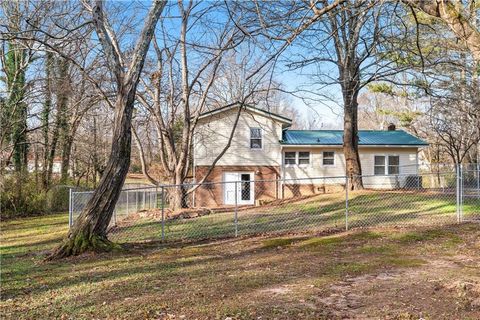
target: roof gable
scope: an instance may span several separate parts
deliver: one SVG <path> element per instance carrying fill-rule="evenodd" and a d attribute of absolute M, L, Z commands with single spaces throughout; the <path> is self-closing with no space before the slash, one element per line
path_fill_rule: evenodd
<path fill-rule="evenodd" d="M 286 129 L 283 133 L 281 144 L 286 145 L 343 145 L 343 130 L 290 130 Z M 382 145 L 415 146 L 426 146 L 428 143 L 402 130 L 387 131 L 383 130 L 359 130 L 359 145 L 363 146 Z"/>
<path fill-rule="evenodd" d="M 238 103 L 234 103 L 229 105 L 209 111 L 200 114 L 198 119 L 202 119 L 217 114 L 241 107 L 249 111 L 260 115 L 266 117 L 271 118 L 287 125 L 291 125 L 292 120 L 288 118 L 272 112 L 251 106 L 246 104 L 242 105 Z"/>

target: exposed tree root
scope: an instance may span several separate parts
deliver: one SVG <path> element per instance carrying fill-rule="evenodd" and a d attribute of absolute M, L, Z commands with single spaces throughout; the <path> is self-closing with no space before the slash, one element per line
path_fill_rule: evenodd
<path fill-rule="evenodd" d="M 110 252 L 114 250 L 121 250 L 122 248 L 120 245 L 113 242 L 104 237 L 99 236 L 95 235 L 87 236 L 81 233 L 79 233 L 74 236 L 73 235 L 66 240 L 46 258 L 47 261 L 56 260 L 64 258 L 69 256 L 73 256 L 81 254 L 87 252 L 93 252 L 97 253 L 106 252 Z"/>

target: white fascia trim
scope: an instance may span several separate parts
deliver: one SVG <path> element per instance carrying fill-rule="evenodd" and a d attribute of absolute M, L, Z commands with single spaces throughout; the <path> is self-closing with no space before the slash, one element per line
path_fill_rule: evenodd
<path fill-rule="evenodd" d="M 288 147 L 297 148 L 341 148 L 344 146 L 340 145 L 308 145 L 304 144 L 294 145 L 285 145 L 281 144 L 282 148 L 290 148 Z M 428 147 L 425 145 L 359 145 L 359 148 L 382 147 L 380 148 L 413 148 Z"/>
<path fill-rule="evenodd" d="M 262 112 L 264 110 L 258 110 L 249 106 L 244 106 L 244 108 L 251 112 L 261 115 L 267 118 L 271 118 L 283 123 L 290 125 L 292 124 L 292 123 L 291 119 L 289 122 L 286 118 L 279 117 L 273 114 L 268 111 Z M 224 109 L 215 110 L 207 113 L 207 114 L 199 116 L 198 120 L 210 117 L 210 116 L 225 112 L 229 110 L 234 109 L 239 107 L 239 105 L 233 105 L 229 107 Z"/>

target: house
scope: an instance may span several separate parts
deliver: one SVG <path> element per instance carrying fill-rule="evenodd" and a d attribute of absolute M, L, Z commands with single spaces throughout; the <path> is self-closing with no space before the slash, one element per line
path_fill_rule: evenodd
<path fill-rule="evenodd" d="M 345 186 L 345 160 L 342 149 L 343 130 L 291 130 L 292 119 L 250 106 L 243 106 L 235 128 L 235 124 L 240 106 L 236 104 L 200 114 L 194 136 L 194 179 L 198 182 L 205 176 L 216 159 L 221 155 L 206 180 L 207 184 L 196 190 L 194 202 L 196 206 L 228 205 L 237 203 L 242 205 L 253 204 L 259 200 L 279 199 L 293 196 L 320 193 Z M 391 125 L 388 130 L 359 130 L 359 149 L 364 185 L 368 188 L 391 188 L 402 187 L 417 175 L 418 155 L 419 149 L 428 145 L 424 141 L 402 130 L 397 130 Z M 230 147 L 221 154 L 231 137 Z"/>

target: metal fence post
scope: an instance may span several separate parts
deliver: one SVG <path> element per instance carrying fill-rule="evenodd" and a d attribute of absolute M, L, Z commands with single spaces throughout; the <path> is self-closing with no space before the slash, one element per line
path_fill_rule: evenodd
<path fill-rule="evenodd" d="M 237 181 L 235 181 L 235 208 L 234 215 L 235 233 L 235 237 L 239 236 L 238 235 L 238 193 L 237 195 L 238 190 Z"/>
<path fill-rule="evenodd" d="M 136 190 L 135 193 L 135 206 L 137 213 L 139 210 L 139 205 L 138 194 L 138 190 Z"/>
<path fill-rule="evenodd" d="M 477 179 L 477 195 L 480 196 L 480 163 L 477 163 L 476 169 Z"/>
<path fill-rule="evenodd" d="M 126 190 L 126 213 L 128 217 L 129 214 L 129 192 L 130 191 Z"/>
<path fill-rule="evenodd" d="M 458 222 L 463 222 L 463 169 L 461 163 L 459 166 L 459 171 L 460 187 L 460 192 L 459 190 L 460 197 L 459 202 L 460 206 L 459 209 L 460 215 L 459 217 L 460 221 Z"/>
<path fill-rule="evenodd" d="M 165 224 L 164 213 L 165 195 L 164 188 L 162 185 L 161 192 L 162 192 L 161 199 L 161 224 L 162 222 L 161 229 L 161 236 L 163 242 L 165 239 L 165 234 L 164 230 Z"/>
<path fill-rule="evenodd" d="M 73 198 L 72 200 L 73 195 L 72 188 L 69 188 L 69 226 L 70 228 L 73 224 Z"/>
<path fill-rule="evenodd" d="M 349 201 L 348 188 L 349 190 L 348 176 L 345 176 L 345 227 L 348 232 L 349 228 L 348 219 L 349 211 Z"/>
<path fill-rule="evenodd" d="M 460 223 L 460 164 L 459 166 L 458 163 L 455 171 L 457 180 L 456 181 L 456 187 L 457 205 L 456 207 L 457 211 L 457 222 Z"/>

